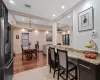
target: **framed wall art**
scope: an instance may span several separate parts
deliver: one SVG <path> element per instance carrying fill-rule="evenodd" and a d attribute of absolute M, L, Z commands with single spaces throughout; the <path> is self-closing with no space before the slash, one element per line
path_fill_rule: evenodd
<path fill-rule="evenodd" d="M 16 39 L 19 39 L 19 35 L 16 35 Z"/>
<path fill-rule="evenodd" d="M 51 43 L 52 39 L 52 32 L 48 32 L 50 33 L 46 34 L 46 41 L 50 41 Z"/>
<path fill-rule="evenodd" d="M 94 24 L 93 11 L 93 7 L 91 7 L 83 11 L 78 14 L 78 28 L 79 32 L 90 30 L 94 29 Z"/>

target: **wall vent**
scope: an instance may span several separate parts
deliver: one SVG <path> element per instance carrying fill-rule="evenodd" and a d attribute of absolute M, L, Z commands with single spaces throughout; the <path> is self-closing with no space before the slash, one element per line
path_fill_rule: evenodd
<path fill-rule="evenodd" d="M 26 6 L 24 7 L 31 8 L 31 5 L 27 4 L 24 5 Z"/>

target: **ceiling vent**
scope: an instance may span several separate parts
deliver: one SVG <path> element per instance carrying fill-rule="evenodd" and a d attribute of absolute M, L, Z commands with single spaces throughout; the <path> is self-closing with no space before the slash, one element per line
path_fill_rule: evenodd
<path fill-rule="evenodd" d="M 24 5 L 26 6 L 24 7 L 31 8 L 31 5 L 27 4 Z"/>

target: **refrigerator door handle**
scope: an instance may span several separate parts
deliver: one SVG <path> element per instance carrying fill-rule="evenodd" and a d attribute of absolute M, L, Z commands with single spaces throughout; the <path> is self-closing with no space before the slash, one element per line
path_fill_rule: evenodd
<path fill-rule="evenodd" d="M 5 69 L 8 69 L 11 65 L 13 62 L 13 61 L 12 59 L 8 66 L 5 67 Z"/>
<path fill-rule="evenodd" d="M 1 58 L 0 56 L 1 60 L 0 58 L 1 61 L 2 59 L 1 64 L 4 65 L 4 18 L 0 18 L 0 30 L 1 28 L 0 36 L 1 40 L 0 38 L 0 49 L 1 47 L 0 51 L 1 50 L 0 52 L 1 56 L 0 54 Z"/>

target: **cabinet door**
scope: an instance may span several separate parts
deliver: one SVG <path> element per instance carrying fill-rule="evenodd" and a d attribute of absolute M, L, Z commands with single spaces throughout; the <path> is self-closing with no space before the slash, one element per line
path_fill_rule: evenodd
<path fill-rule="evenodd" d="M 95 77 L 95 65 L 92 64 L 81 60 L 78 60 L 78 64 L 79 74 L 79 80 L 96 80 Z"/>
<path fill-rule="evenodd" d="M 86 71 L 88 69 L 83 70 L 85 69 L 79 68 L 79 80 L 95 80 L 93 76 L 93 75 Z"/>

